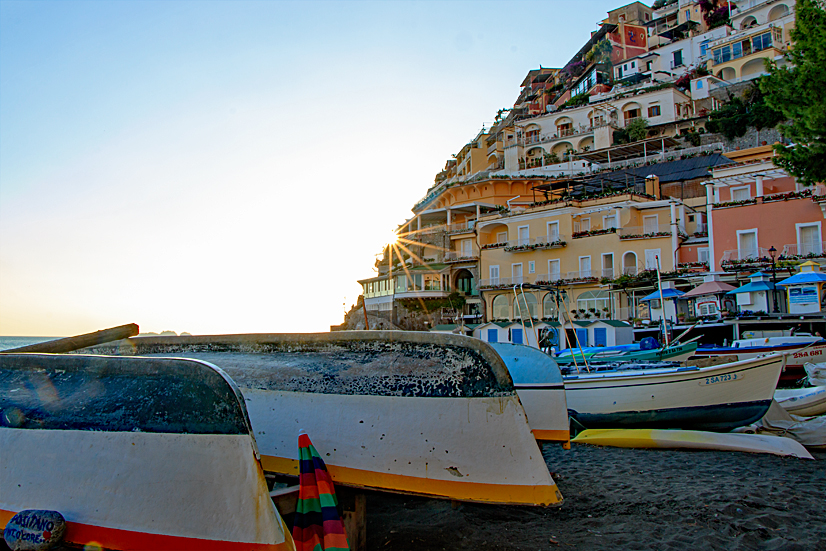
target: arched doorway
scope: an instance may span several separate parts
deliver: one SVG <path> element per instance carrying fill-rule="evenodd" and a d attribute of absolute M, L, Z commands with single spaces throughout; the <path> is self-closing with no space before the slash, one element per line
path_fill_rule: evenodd
<path fill-rule="evenodd" d="M 537 300 L 535 295 L 531 293 L 519 293 L 516 301 L 514 305 L 514 319 L 520 319 L 524 320 L 531 319 L 537 319 Z"/>
<path fill-rule="evenodd" d="M 637 255 L 633 252 L 629 251 L 624 254 L 622 258 L 623 270 L 623 274 L 628 275 L 637 275 Z"/>
<path fill-rule="evenodd" d="M 543 312 L 543 318 L 553 320 L 557 320 L 558 315 L 558 311 L 557 307 L 556 300 L 554 293 L 546 293 L 544 297 L 542 302 Z"/>
<path fill-rule="evenodd" d="M 476 291 L 476 283 L 473 273 L 466 269 L 462 269 L 457 271 L 453 288 L 457 291 L 465 294 L 466 295 L 473 295 Z"/>

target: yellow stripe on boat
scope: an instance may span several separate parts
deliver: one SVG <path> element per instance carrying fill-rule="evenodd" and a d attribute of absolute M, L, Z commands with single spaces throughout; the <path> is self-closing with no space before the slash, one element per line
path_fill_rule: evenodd
<path fill-rule="evenodd" d="M 633 448 L 658 448 L 699 449 L 764 453 L 810 459 L 814 459 L 808 451 L 798 442 L 789 438 L 773 436 L 738 433 L 720 433 L 701 431 L 661 429 L 587 429 L 578 434 L 571 442 L 607 446 Z"/>

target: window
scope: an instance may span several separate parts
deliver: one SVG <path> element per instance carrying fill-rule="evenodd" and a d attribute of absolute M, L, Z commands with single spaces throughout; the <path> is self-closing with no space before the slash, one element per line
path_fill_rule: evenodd
<path fill-rule="evenodd" d="M 512 264 L 512 284 L 519 284 L 524 283 L 523 278 L 523 267 L 521 263 L 516 264 Z"/>
<path fill-rule="evenodd" d="M 528 264 L 528 273 L 531 274 L 535 273 L 535 261 L 529 261 Z"/>
<path fill-rule="evenodd" d="M 525 245 L 529 244 L 529 226 L 519 226 L 518 229 L 518 245 Z"/>
<path fill-rule="evenodd" d="M 632 61 L 631 64 L 631 68 L 635 68 L 636 66 L 636 62 Z"/>
<path fill-rule="evenodd" d="M 522 317 L 520 319 L 537 318 L 537 300 L 534 294 L 530 293 L 519 293 L 515 301 L 514 312 L 514 317 Z"/>
<path fill-rule="evenodd" d="M 473 240 L 469 239 L 464 239 L 466 240 L 461 240 L 461 248 L 460 257 L 464 258 L 473 257 Z"/>
<path fill-rule="evenodd" d="M 659 105 L 655 105 L 648 108 L 648 116 L 651 117 L 656 117 L 661 115 L 660 107 Z"/>
<path fill-rule="evenodd" d="M 753 51 L 756 52 L 768 48 L 772 46 L 772 37 L 771 32 L 756 36 L 752 38 Z"/>
<path fill-rule="evenodd" d="M 556 319 L 558 316 L 558 312 L 557 308 L 555 295 L 552 293 L 547 293 L 543 298 L 542 304 L 543 310 L 543 316 L 546 318 L 551 318 Z"/>
<path fill-rule="evenodd" d="M 641 113 L 641 111 L 638 107 L 634 109 L 630 109 L 626 111 L 625 110 L 624 117 L 625 121 L 628 122 L 636 118 L 640 117 Z"/>
<path fill-rule="evenodd" d="M 723 63 L 731 60 L 731 47 L 728 45 L 721 48 L 716 49 L 713 51 L 714 57 L 714 63 L 717 64 Z"/>
<path fill-rule="evenodd" d="M 654 62 L 648 61 L 646 64 L 646 70 L 649 71 L 652 69 L 652 63 Z"/>
<path fill-rule="evenodd" d="M 590 231 L 591 227 L 590 222 L 590 218 L 582 218 L 580 222 L 580 231 Z"/>
<path fill-rule="evenodd" d="M 672 67 L 679 67 L 683 65 L 683 61 L 682 50 L 677 50 L 673 52 L 673 60 Z"/>
<path fill-rule="evenodd" d="M 602 277 L 614 278 L 613 268 L 614 262 L 613 257 L 614 259 L 613 253 L 602 253 Z"/>
<path fill-rule="evenodd" d="M 708 40 L 704 41 L 700 44 L 700 56 L 704 56 L 707 54 L 709 41 Z"/>
<path fill-rule="evenodd" d="M 592 314 L 591 309 L 598 311 L 602 317 L 602 315 L 609 307 L 610 299 L 608 291 L 586 291 L 577 296 L 577 309 L 583 309 Z"/>
<path fill-rule="evenodd" d="M 615 213 L 614 214 L 603 216 L 603 227 L 607 229 L 608 228 L 617 228 L 617 217 Z"/>
<path fill-rule="evenodd" d="M 561 279 L 561 261 L 558 259 L 548 260 L 549 277 L 550 281 L 557 281 Z"/>
<path fill-rule="evenodd" d="M 819 254 L 823 252 L 822 246 L 820 222 L 811 224 L 796 224 L 798 247 L 798 255 Z"/>
<path fill-rule="evenodd" d="M 553 222 L 547 222 L 547 231 L 548 241 L 552 243 L 559 240 L 559 224 L 558 220 Z"/>
<path fill-rule="evenodd" d="M 661 249 L 645 249 L 645 270 L 656 270 L 659 266 L 659 259 L 661 256 Z"/>
<path fill-rule="evenodd" d="M 742 48 L 742 44 L 740 43 L 735 43 L 733 44 L 732 45 L 732 59 L 736 59 L 742 57 L 743 53 Z"/>
<path fill-rule="evenodd" d="M 584 278 L 592 276 L 591 269 L 591 256 L 583 256 L 579 257 L 580 277 Z"/>
<path fill-rule="evenodd" d="M 492 286 L 493 285 L 498 285 L 500 276 L 499 269 L 499 265 L 490 265 L 489 268 L 489 273 Z"/>
<path fill-rule="evenodd" d="M 627 71 L 628 69 L 628 65 L 626 64 L 623 65 L 623 70 Z"/>
<path fill-rule="evenodd" d="M 696 88 L 699 89 L 703 89 L 704 85 L 704 83 L 702 80 L 698 80 L 697 82 L 696 80 Z"/>
<path fill-rule="evenodd" d="M 622 258 L 623 264 L 623 274 L 630 275 L 637 275 L 637 258 L 634 252 L 629 251 L 624 254 Z"/>
<path fill-rule="evenodd" d="M 697 311 L 699 316 L 717 315 L 718 310 L 716 302 L 705 302 L 697 305 Z"/>
<path fill-rule="evenodd" d="M 750 230 L 737 230 L 738 252 L 738 256 L 737 260 L 741 260 L 757 258 L 759 257 L 758 252 L 757 229 L 752 229 Z"/>
<path fill-rule="evenodd" d="M 750 186 L 742 186 L 744 187 L 731 188 L 731 195 L 732 201 L 741 201 L 750 199 Z"/>
<path fill-rule="evenodd" d="M 507 242 L 507 232 L 500 232 L 498 233 L 497 234 L 497 242 L 499 243 L 503 243 Z"/>
<path fill-rule="evenodd" d="M 709 252 L 709 248 L 707 247 L 701 247 L 697 249 L 698 257 L 698 261 L 701 262 L 707 262 L 708 264 L 710 257 Z"/>
<path fill-rule="evenodd" d="M 656 233 L 658 230 L 658 215 L 648 215 L 643 217 L 643 233 L 647 234 L 652 233 Z"/>
<path fill-rule="evenodd" d="M 686 9 L 688 10 L 685 10 L 685 16 L 686 20 L 690 20 L 691 18 L 691 14 L 690 9 Z"/>
<path fill-rule="evenodd" d="M 494 297 L 492 303 L 492 310 L 494 319 L 509 319 L 509 308 L 507 295 L 501 294 Z"/>

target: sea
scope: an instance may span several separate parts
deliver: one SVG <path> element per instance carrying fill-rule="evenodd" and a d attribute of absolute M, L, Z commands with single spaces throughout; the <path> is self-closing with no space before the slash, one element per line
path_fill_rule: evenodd
<path fill-rule="evenodd" d="M 36 337 L 14 336 L 0 336 L 0 351 L 21 347 L 62 338 L 63 337 Z"/>

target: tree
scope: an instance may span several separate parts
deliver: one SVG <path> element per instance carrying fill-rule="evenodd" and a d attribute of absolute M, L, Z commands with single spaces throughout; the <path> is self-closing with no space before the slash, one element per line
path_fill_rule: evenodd
<path fill-rule="evenodd" d="M 790 66 L 780 67 L 773 61 L 767 61 L 767 68 L 770 74 L 762 79 L 760 86 L 768 106 L 781 112 L 788 121 L 780 127 L 781 134 L 793 142 L 791 146 L 776 145 L 774 163 L 796 177 L 804 186 L 826 181 L 826 103 L 824 99 L 826 92 L 826 14 L 823 3 L 815 0 L 797 0 L 795 29 L 790 33 L 794 42 L 792 48 L 785 56 Z"/>
<path fill-rule="evenodd" d="M 709 131 L 722 134 L 730 140 L 744 135 L 749 127 L 753 127 L 759 130 L 766 128 L 773 128 L 785 119 L 783 114 L 766 104 L 766 97 L 761 91 L 759 83 L 747 89 L 742 96 L 730 96 L 729 101 L 720 108 L 710 113 L 706 127 Z"/>
<path fill-rule="evenodd" d="M 648 129 L 648 120 L 642 117 L 637 117 L 629 122 L 625 127 L 631 142 L 642 140 L 647 137 Z"/>

